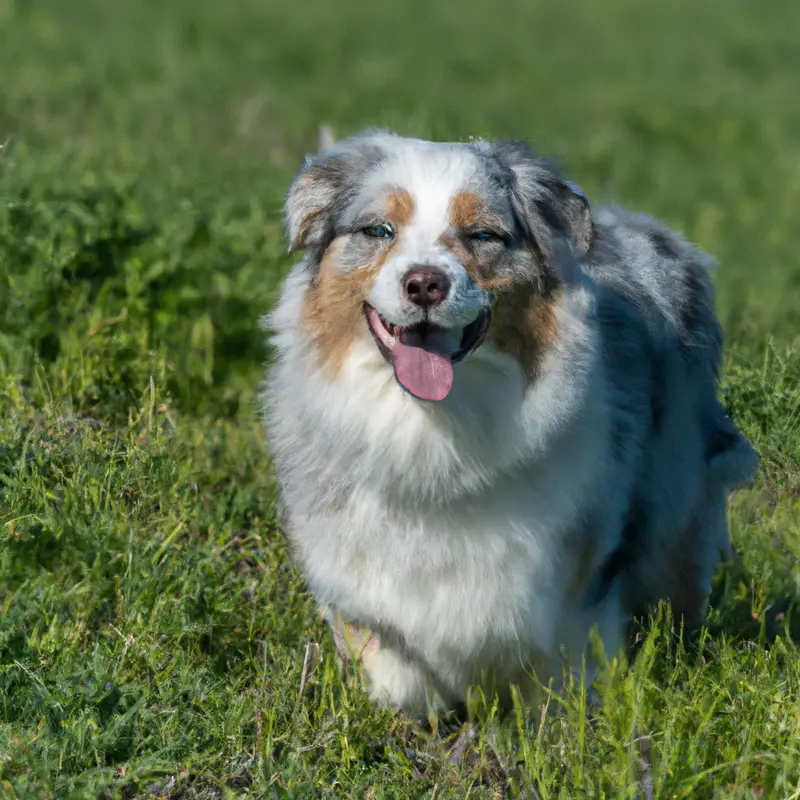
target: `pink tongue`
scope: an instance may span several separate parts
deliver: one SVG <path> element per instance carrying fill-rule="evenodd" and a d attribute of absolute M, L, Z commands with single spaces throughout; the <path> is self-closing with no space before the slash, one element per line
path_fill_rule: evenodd
<path fill-rule="evenodd" d="M 392 349 L 392 358 L 395 375 L 400 384 L 413 395 L 419 399 L 431 401 L 441 401 L 449 394 L 453 381 L 453 369 L 450 355 L 443 355 L 423 347 L 405 344 L 398 337 Z"/>

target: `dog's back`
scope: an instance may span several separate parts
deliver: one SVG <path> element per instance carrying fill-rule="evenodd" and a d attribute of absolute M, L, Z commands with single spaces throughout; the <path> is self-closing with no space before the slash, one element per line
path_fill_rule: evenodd
<path fill-rule="evenodd" d="M 640 461 L 621 547 L 613 556 L 607 580 L 618 571 L 628 611 L 640 615 L 660 599 L 670 599 L 677 614 L 694 623 L 701 617 L 713 570 L 720 554 L 730 550 L 725 510 L 727 493 L 752 481 L 759 461 L 753 448 L 727 416 L 716 397 L 721 366 L 723 338 L 715 313 L 711 276 L 714 260 L 649 215 L 609 207 L 595 213 L 596 238 L 582 265 L 601 288 L 598 311 L 605 321 L 607 367 L 620 394 L 618 425 L 620 448 L 632 447 L 630 432 L 626 428 L 625 412 L 638 397 L 629 391 L 632 386 L 647 394 L 649 417 L 646 433 L 640 439 L 641 449 L 630 457 Z"/>

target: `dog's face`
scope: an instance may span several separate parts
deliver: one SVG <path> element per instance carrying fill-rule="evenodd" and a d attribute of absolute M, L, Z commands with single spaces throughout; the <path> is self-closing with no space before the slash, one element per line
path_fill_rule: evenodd
<path fill-rule="evenodd" d="M 440 144 L 375 133 L 346 140 L 310 161 L 294 181 L 287 200 L 285 214 L 291 249 L 309 251 L 307 262 L 316 270 L 306 295 L 302 324 L 316 346 L 321 361 L 336 373 L 356 338 L 369 337 L 405 391 L 422 400 L 439 401 L 447 396 L 453 384 L 454 370 L 487 339 L 519 361 L 527 375 L 535 368 L 535 352 L 554 331 L 549 305 L 560 282 L 563 257 L 572 258 L 590 245 L 593 228 L 586 200 L 577 188 L 562 180 L 524 144 Z"/>

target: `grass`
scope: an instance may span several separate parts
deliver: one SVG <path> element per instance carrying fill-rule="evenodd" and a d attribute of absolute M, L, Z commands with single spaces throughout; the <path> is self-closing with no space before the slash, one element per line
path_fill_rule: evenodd
<path fill-rule="evenodd" d="M 764 10 L 745 0 L 560 2 L 410 0 L 401 4 L 180 0 L 130 3 L 0 0 L 0 348 L 0 795 L 25 798 L 414 797 L 540 797 L 799 798 L 800 794 L 800 660 L 796 614 L 800 592 L 800 113 L 795 84 L 800 65 L 800 4 L 780 0 Z M 681 643 L 662 616 L 642 631 L 639 659 L 608 664 L 600 676 L 602 708 L 587 721 L 580 686 L 572 687 L 554 721 L 497 717 L 490 703 L 474 702 L 476 740 L 452 757 L 443 738 L 371 707 L 357 683 L 341 681 L 332 663 L 332 644 L 274 526 L 275 484 L 258 422 L 256 396 L 267 354 L 257 327 L 289 265 L 279 228 L 283 191 L 323 121 L 342 134 L 379 123 L 423 137 L 523 136 L 561 158 L 592 199 L 611 197 L 661 216 L 719 257 L 718 304 L 728 339 L 724 402 L 763 455 L 758 483 L 735 497 L 729 517 L 739 558 L 720 569 L 709 623 L 699 642 Z M 320 643 L 321 658 L 300 692 L 307 640 Z"/>

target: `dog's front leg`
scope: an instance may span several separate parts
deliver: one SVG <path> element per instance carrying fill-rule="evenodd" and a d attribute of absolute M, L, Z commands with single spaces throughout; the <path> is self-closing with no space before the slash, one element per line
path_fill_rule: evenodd
<path fill-rule="evenodd" d="M 327 614 L 327 619 L 332 628 L 342 674 L 347 676 L 350 665 L 355 664 L 372 700 L 413 716 L 424 718 L 431 709 L 438 710 L 442 705 L 442 700 L 431 686 L 426 670 L 414 662 L 398 649 L 381 640 L 380 635 L 357 623 L 346 623 L 337 615 Z"/>

